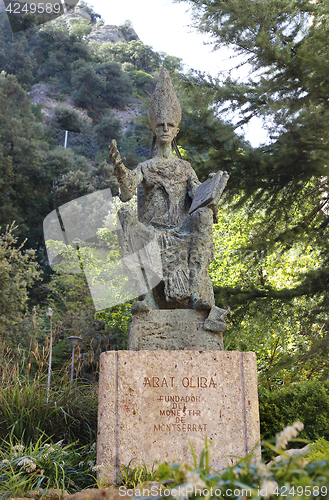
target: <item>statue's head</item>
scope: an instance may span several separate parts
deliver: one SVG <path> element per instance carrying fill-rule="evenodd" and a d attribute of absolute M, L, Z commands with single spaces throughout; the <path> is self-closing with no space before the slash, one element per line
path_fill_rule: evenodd
<path fill-rule="evenodd" d="M 163 67 L 160 74 L 160 77 L 152 97 L 148 113 L 148 116 L 152 131 L 157 137 L 160 144 L 172 141 L 179 131 L 178 126 L 181 120 L 181 107 L 170 78 L 169 72 Z"/>

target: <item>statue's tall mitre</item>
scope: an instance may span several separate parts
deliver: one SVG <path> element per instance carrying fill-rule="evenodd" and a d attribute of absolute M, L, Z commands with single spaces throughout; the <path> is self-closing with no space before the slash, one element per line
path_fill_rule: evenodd
<path fill-rule="evenodd" d="M 166 123 L 170 123 L 176 126 L 178 126 L 182 118 L 181 107 L 170 78 L 169 72 L 163 67 L 162 67 L 159 79 L 152 97 L 148 113 L 149 122 L 153 131 L 157 124 Z"/>

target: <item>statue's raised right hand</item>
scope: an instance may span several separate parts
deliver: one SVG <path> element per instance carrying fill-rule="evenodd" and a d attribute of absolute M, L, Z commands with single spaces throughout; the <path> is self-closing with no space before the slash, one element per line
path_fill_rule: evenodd
<path fill-rule="evenodd" d="M 115 139 L 114 138 L 109 146 L 109 155 L 111 160 L 115 167 L 115 174 L 117 175 L 123 172 L 126 168 L 122 162 L 126 159 L 124 158 L 121 159 L 120 153 L 117 147 L 117 143 Z"/>

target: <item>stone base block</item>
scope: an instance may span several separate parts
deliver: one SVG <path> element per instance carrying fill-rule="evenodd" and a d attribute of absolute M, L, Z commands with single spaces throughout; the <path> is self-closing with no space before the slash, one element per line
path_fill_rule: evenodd
<path fill-rule="evenodd" d="M 204 330 L 204 324 L 209 312 L 197 311 L 189 309 L 176 309 L 172 310 L 154 310 L 133 315 L 133 319 L 129 326 L 128 335 L 128 350 L 224 350 L 222 332 L 213 332 Z"/>
<path fill-rule="evenodd" d="M 134 458 L 132 465 L 145 463 L 150 468 L 155 461 L 182 462 L 193 463 L 189 440 L 199 459 L 206 437 L 212 442 L 212 463 L 216 466 L 231 465 L 251 451 L 260 442 L 256 357 L 253 352 L 206 351 L 110 351 L 102 354 L 100 360 L 99 405 L 97 453 L 97 463 L 100 467 L 99 475 L 108 473 L 110 479 L 116 481 L 119 465 L 127 465 Z"/>

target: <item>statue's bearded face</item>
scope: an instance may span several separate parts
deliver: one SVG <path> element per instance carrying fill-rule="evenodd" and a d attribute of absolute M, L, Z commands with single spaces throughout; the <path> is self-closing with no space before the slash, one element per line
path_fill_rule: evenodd
<path fill-rule="evenodd" d="M 179 131 L 178 127 L 171 123 L 160 123 L 155 126 L 154 133 L 156 134 L 158 142 L 160 145 L 164 145 L 172 142 L 174 138 L 175 138 Z"/>

